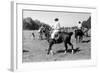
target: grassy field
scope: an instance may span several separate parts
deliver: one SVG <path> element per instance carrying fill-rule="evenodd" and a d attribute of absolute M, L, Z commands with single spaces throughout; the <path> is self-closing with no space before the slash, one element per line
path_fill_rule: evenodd
<path fill-rule="evenodd" d="M 63 50 L 65 49 L 63 43 L 59 44 L 57 44 L 53 45 L 53 46 L 52 48 L 55 54 L 53 55 L 47 55 L 47 53 L 46 49 L 48 49 L 48 45 L 49 46 L 47 41 L 45 40 L 38 40 L 38 35 L 37 31 L 32 31 L 24 30 L 23 33 L 23 46 L 22 44 L 23 48 L 22 49 L 24 50 L 22 56 L 22 61 L 25 62 L 38 62 L 43 61 L 41 62 L 46 61 L 56 61 L 71 60 L 77 60 L 90 59 L 91 57 L 91 43 L 90 41 L 88 43 L 88 40 L 90 40 L 90 39 L 90 37 L 87 37 L 86 39 L 86 37 L 82 40 L 84 40 L 83 43 L 77 43 L 77 45 L 74 37 L 74 36 L 73 34 L 72 39 L 73 40 L 71 40 L 74 46 L 74 49 L 77 49 L 75 53 L 73 54 L 70 53 L 70 50 L 69 51 L 67 54 L 64 54 Z M 32 32 L 36 33 L 35 34 L 35 38 L 32 37 Z M 69 48 L 69 49 L 71 49 L 70 45 Z"/>

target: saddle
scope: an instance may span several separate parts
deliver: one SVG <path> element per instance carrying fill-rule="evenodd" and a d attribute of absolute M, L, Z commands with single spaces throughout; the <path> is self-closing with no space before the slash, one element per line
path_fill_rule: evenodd
<path fill-rule="evenodd" d="M 60 38 L 61 32 L 62 31 L 60 31 L 56 33 L 54 39 L 57 40 Z"/>

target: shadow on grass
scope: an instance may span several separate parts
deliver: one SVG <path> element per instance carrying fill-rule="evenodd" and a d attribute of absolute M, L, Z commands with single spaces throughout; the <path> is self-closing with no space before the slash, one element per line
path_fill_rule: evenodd
<path fill-rule="evenodd" d="M 83 40 L 82 43 L 89 43 L 91 41 L 89 40 Z"/>
<path fill-rule="evenodd" d="M 23 50 L 23 53 L 28 52 L 30 51 L 28 50 Z"/>
<path fill-rule="evenodd" d="M 79 48 L 79 47 L 75 49 L 74 50 L 74 54 L 81 51 Z M 64 50 L 59 50 L 55 53 L 57 54 L 58 53 L 64 53 L 66 51 Z M 67 52 L 68 53 L 72 53 L 72 49 L 68 49 Z"/>

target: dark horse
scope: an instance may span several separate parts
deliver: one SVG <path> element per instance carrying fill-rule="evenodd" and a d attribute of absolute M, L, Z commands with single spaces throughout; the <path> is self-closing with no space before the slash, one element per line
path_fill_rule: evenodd
<path fill-rule="evenodd" d="M 79 29 L 75 30 L 75 38 L 77 43 L 79 41 L 80 43 L 83 39 L 84 33 L 82 30 L 82 29 Z"/>
<path fill-rule="evenodd" d="M 50 35 L 46 37 L 49 38 L 47 40 L 49 44 L 49 46 L 47 54 L 53 53 L 52 52 L 52 47 L 55 43 L 56 44 L 64 43 L 65 49 L 65 53 L 67 53 L 68 49 L 68 43 L 72 48 L 72 54 L 73 52 L 73 44 L 71 42 L 71 37 L 73 33 L 74 32 L 63 32 L 65 31 L 61 32 L 58 32 L 59 37 L 57 38 L 59 39 L 52 39 L 50 38 L 52 30 L 47 30 L 49 29 L 45 28 L 45 32 L 43 33 L 46 35 Z"/>
<path fill-rule="evenodd" d="M 56 39 L 50 39 L 48 40 L 49 44 L 49 46 L 47 54 L 50 54 L 50 51 L 52 54 L 52 47 L 55 43 L 56 44 L 64 43 L 65 49 L 65 53 L 67 53 L 68 49 L 68 43 L 72 48 L 72 54 L 73 52 L 73 44 L 71 42 L 71 37 L 73 33 L 74 32 L 60 32 L 59 34 L 58 32 L 59 38 L 55 40 Z"/>

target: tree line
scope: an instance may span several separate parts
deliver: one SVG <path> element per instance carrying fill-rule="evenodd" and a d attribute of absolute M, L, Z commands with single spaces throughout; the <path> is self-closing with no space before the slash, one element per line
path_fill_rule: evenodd
<path fill-rule="evenodd" d="M 51 27 L 49 25 L 38 20 L 34 20 L 30 17 L 26 17 L 28 18 L 24 18 L 23 21 L 23 30 L 37 30 L 42 26 Z M 91 27 L 91 17 L 89 17 L 88 20 L 83 21 L 82 23 L 82 27 L 84 27 L 90 29 Z M 72 28 L 72 29 L 77 28 L 77 26 L 73 27 Z"/>
<path fill-rule="evenodd" d="M 24 18 L 23 21 L 23 30 L 37 30 L 42 26 L 46 26 L 51 27 L 49 25 L 42 22 L 38 20 L 34 20 L 30 17 L 26 17 L 28 18 Z"/>

